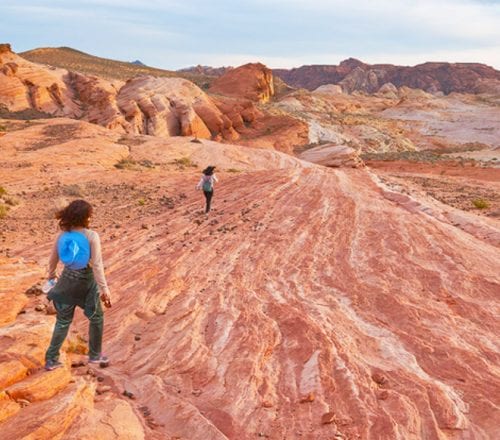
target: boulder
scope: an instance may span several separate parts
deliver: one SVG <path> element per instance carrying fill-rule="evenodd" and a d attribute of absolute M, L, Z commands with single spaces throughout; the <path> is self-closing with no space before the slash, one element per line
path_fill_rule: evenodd
<path fill-rule="evenodd" d="M 359 153 L 354 149 L 345 145 L 330 144 L 326 144 L 304 151 L 299 157 L 304 160 L 329 167 L 343 167 L 358 168 L 364 166 L 363 162 L 359 156 Z"/>
<path fill-rule="evenodd" d="M 223 75 L 215 80 L 212 84 L 209 90 L 211 93 L 240 98 L 248 99 L 255 102 L 267 103 L 274 94 L 274 84 L 272 71 L 264 65 L 260 63 L 250 63 L 234 69 L 229 70 Z"/>

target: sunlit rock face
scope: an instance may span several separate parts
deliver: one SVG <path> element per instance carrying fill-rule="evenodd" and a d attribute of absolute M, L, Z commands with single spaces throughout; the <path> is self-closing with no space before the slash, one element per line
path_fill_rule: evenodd
<path fill-rule="evenodd" d="M 226 71 L 223 75 L 215 80 L 210 87 L 210 92 L 230 96 L 248 99 L 254 101 L 264 103 L 268 102 L 274 94 L 274 84 L 272 71 L 264 65 L 260 63 L 251 63 Z"/>

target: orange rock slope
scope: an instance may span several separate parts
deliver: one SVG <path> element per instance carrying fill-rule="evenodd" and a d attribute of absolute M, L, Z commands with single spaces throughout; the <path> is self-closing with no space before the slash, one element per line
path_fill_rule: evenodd
<path fill-rule="evenodd" d="M 0 222 L 2 246 L 2 297 L 25 313 L 4 317 L 0 331 L 1 360 L 0 429 L 2 439 L 232 439 L 494 439 L 500 436 L 498 424 L 500 403 L 498 297 L 500 278 L 500 230 L 498 221 L 459 211 L 422 196 L 411 197 L 383 184 L 370 169 L 328 169 L 276 152 L 181 138 L 125 137 L 87 123 L 57 119 L 10 126 L 0 142 L 3 159 L 0 170 L 6 195 L 18 199 Z M 42 296 L 22 293 L 32 284 L 40 281 L 56 229 L 50 213 L 56 205 L 77 196 L 89 199 L 95 206 L 94 228 L 100 233 L 114 304 L 105 317 L 105 350 L 113 362 L 107 370 L 78 366 L 88 327 L 80 313 L 63 356 L 65 367 L 58 374 L 40 371 L 54 317 L 44 313 Z M 201 215 L 202 197 L 194 189 L 203 165 L 217 164 L 220 183 L 215 189 L 214 210 L 209 216 Z"/>
<path fill-rule="evenodd" d="M 231 142 L 240 141 L 245 144 L 291 152 L 294 146 L 308 143 L 307 128 L 305 123 L 291 116 L 273 116 L 257 108 L 256 104 L 268 102 L 274 94 L 272 71 L 261 64 L 249 64 L 233 70 L 216 82 L 210 92 L 217 93 L 217 97 L 209 96 L 193 83 L 185 79 L 147 76 L 137 76 L 126 81 L 110 80 L 29 62 L 12 52 L 9 45 L 3 45 L 0 54 L 0 115 L 27 117 L 63 116 L 87 121 L 122 133 L 133 134 L 146 134 L 162 137 L 187 136 Z"/>

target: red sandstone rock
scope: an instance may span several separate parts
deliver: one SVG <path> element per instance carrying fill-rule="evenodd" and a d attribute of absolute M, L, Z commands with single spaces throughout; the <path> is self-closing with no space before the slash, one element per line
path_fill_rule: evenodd
<path fill-rule="evenodd" d="M 321 167 L 275 151 L 220 144 L 206 140 L 199 144 L 184 138 L 161 139 L 148 136 L 127 136 L 84 122 L 56 119 L 24 125 L 2 137 L 2 186 L 22 200 L 1 222 L 2 239 L 15 261 L 25 261 L 1 279 L 15 296 L 26 267 L 34 272 L 18 292 L 36 283 L 47 260 L 56 229 L 50 214 L 53 204 L 75 183 L 96 208 L 91 224 L 100 234 L 115 307 L 105 312 L 105 350 L 114 363 L 104 372 L 114 390 L 131 389 L 137 400 L 118 399 L 111 391 L 95 399 L 95 378 L 79 377 L 53 397 L 27 405 L 5 419 L 0 428 L 6 440 L 21 438 L 95 438 L 100 431 L 108 438 L 136 438 L 245 439 L 260 433 L 278 438 L 296 438 L 300 432 L 313 439 L 336 437 L 376 439 L 443 438 L 452 431 L 456 438 L 497 438 L 500 379 L 494 373 L 499 356 L 493 342 L 500 329 L 494 311 L 499 283 L 499 220 L 462 212 L 435 202 L 425 193 L 406 194 L 378 178 L 375 170 Z M 0 328 L 0 370 L 9 387 L 29 379 L 28 373 L 40 368 L 55 319 L 32 311 L 32 307 Z M 220 181 L 214 197 L 214 209 L 207 218 L 199 214 L 204 200 L 193 189 L 203 165 L 217 164 Z M 156 168 L 118 169 L 113 165 L 128 155 L 138 163 L 148 159 Z M 371 378 L 377 372 L 390 379 L 388 398 Z M 88 322 L 78 313 L 73 329 L 85 336 Z M 335 423 L 322 425 L 319 418 L 325 411 L 336 413 Z M 199 166 L 180 169 L 174 159 L 187 158 Z M 149 408 L 145 419 L 130 404 Z M 314 395 L 313 403 L 298 404 L 302 397 Z M 498 187 L 494 173 L 486 185 Z M 141 344 L 133 343 L 133 334 L 141 334 Z M 268 399 L 276 410 L 261 407 Z M 204 390 L 198 397 L 190 391 Z"/>
<path fill-rule="evenodd" d="M 304 66 L 290 70 L 276 69 L 272 72 L 292 86 L 305 88 L 313 90 L 324 84 L 339 84 L 346 92 L 362 91 L 373 93 L 386 83 L 391 83 L 398 87 L 405 86 L 418 89 L 422 89 L 433 93 L 441 91 L 447 94 L 454 92 L 467 93 L 474 91 L 480 81 L 487 80 L 494 80 L 493 87 L 497 87 L 500 82 L 500 72 L 484 64 L 472 63 L 440 63 L 430 62 L 410 67 L 385 64 L 369 65 L 353 58 L 342 61 L 338 66 L 332 65 L 324 65 Z"/>
<path fill-rule="evenodd" d="M 260 63 L 249 63 L 234 69 L 229 70 L 211 84 L 209 91 L 212 93 L 241 98 L 248 99 L 252 101 L 265 103 L 269 101 L 274 94 L 274 87 L 272 71 Z"/>
<path fill-rule="evenodd" d="M 335 413 L 331 412 L 329 412 L 324 414 L 323 415 L 321 421 L 322 424 L 330 424 L 334 422 L 335 420 Z"/>

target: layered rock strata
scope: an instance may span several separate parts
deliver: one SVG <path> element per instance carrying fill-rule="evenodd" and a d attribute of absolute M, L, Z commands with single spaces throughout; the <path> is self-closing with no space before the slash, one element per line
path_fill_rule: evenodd
<path fill-rule="evenodd" d="M 105 313 L 105 349 L 114 363 L 101 373 L 111 389 L 100 396 L 93 395 L 97 382 L 82 374 L 52 398 L 17 409 L 12 401 L 0 429 L 7 438 L 90 438 L 102 431 L 111 439 L 125 438 L 124 422 L 137 438 L 239 439 L 257 437 L 303 439 L 355 438 L 368 439 L 411 439 L 434 438 L 481 439 L 498 437 L 500 379 L 496 371 L 500 356 L 494 341 L 499 332 L 497 316 L 500 232 L 498 220 L 462 213 L 467 222 L 456 222 L 458 211 L 436 203 L 424 195 L 410 196 L 384 184 L 366 169 L 328 169 L 275 152 L 180 138 L 130 137 L 125 140 L 118 134 L 79 121 L 79 139 L 58 141 L 40 149 L 40 133 L 69 121 L 53 121 L 8 132 L 0 141 L 6 158 L 1 165 L 7 192 L 18 195 L 19 203 L 0 223 L 9 258 L 21 258 L 41 272 L 53 240 L 49 208 L 55 199 L 77 189 L 97 207 L 91 224 L 101 235 L 114 306 Z M 38 343 L 26 335 L 32 318 L 29 311 L 1 329 L 1 348 L 15 346 L 18 353 L 5 363 L 34 352 L 37 366 L 51 326 L 39 323 L 30 330 L 40 331 Z M 208 217 L 201 213 L 203 197 L 193 190 L 203 166 L 209 162 L 220 167 L 213 211 Z M 22 266 L 6 275 L 11 294 L 22 294 L 18 281 L 25 271 Z M 129 154 L 136 167 L 118 169 L 113 166 L 120 154 Z M 76 336 L 85 337 L 88 324 L 79 316 L 75 323 Z M 76 167 L 69 147 L 88 150 Z M 73 423 L 60 422 L 58 432 L 51 421 L 57 419 Z M 49 150 L 57 160 L 47 164 Z M 148 158 L 155 168 L 140 164 Z M 26 344 L 13 344 L 23 336 Z"/>

